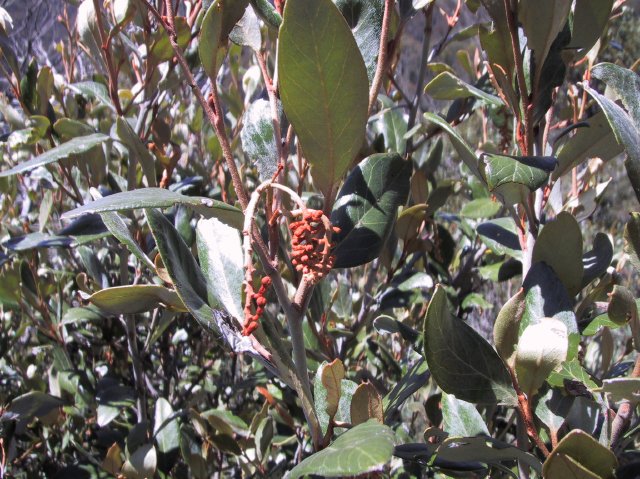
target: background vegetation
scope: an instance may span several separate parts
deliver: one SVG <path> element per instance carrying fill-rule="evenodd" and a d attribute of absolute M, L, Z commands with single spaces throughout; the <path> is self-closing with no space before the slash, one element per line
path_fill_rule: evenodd
<path fill-rule="evenodd" d="M 469 0 L 462 2 L 431 0 L 177 0 L 69 1 L 54 22 L 65 35 L 46 46 L 49 56 L 34 56 L 23 22 L 0 7 L 0 71 L 3 77 L 0 188 L 0 477 L 36 478 L 143 477 L 346 477 L 635 477 L 639 469 L 640 329 L 637 304 L 640 231 L 640 101 L 638 11 L 632 2 L 605 0 Z"/>

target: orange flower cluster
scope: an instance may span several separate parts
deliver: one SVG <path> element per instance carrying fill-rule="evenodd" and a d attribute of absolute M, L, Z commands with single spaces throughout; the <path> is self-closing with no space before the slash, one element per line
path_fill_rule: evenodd
<path fill-rule="evenodd" d="M 291 223 L 290 228 L 292 239 L 292 264 L 312 282 L 317 282 L 331 270 L 336 258 L 330 254 L 332 244 L 330 240 L 331 233 L 339 233 L 340 229 L 336 227 L 331 227 L 328 221 L 323 221 L 323 212 L 319 210 L 307 209 L 302 212 L 302 219 Z"/>
<path fill-rule="evenodd" d="M 249 305 L 245 308 L 245 320 L 242 335 L 247 336 L 251 335 L 259 326 L 259 320 L 263 313 L 267 302 L 265 295 L 266 291 L 271 284 L 271 280 L 268 276 L 262 277 L 260 288 L 257 293 L 251 293 L 251 303 L 254 307 L 256 313 L 252 314 Z"/>

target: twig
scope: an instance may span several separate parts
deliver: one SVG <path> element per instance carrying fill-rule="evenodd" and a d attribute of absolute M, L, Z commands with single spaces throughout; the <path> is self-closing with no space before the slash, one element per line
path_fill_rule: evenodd
<path fill-rule="evenodd" d="M 198 86 L 181 49 L 177 42 L 177 35 L 175 27 L 175 16 L 171 0 L 165 0 L 167 15 L 166 21 L 154 6 L 150 4 L 148 0 L 140 0 L 167 32 L 176 57 L 183 71 L 189 85 L 214 129 L 219 140 L 223 153 L 224 158 L 232 178 L 234 189 L 244 211 L 248 205 L 248 196 L 240 177 L 233 155 L 229 140 L 225 130 L 217 90 L 215 79 L 211 80 L 211 103 L 206 100 L 202 91 Z"/>
<path fill-rule="evenodd" d="M 513 386 L 517 395 L 518 403 L 517 409 L 521 419 L 523 421 L 527 434 L 541 451 L 545 458 L 549 456 L 550 452 L 540 437 L 536 428 L 529 400 L 521 389 L 517 380 L 515 372 L 512 368 L 508 368 L 512 381 Z"/>
<path fill-rule="evenodd" d="M 118 87 L 117 72 L 114 66 L 112 56 L 111 57 L 110 44 L 111 36 L 106 36 L 106 33 L 99 0 L 93 0 L 94 7 L 99 34 L 101 42 L 101 47 L 105 60 L 107 68 L 109 84 L 109 94 L 118 115 L 122 117 L 123 113 L 118 94 Z"/>
<path fill-rule="evenodd" d="M 532 145 L 531 118 L 531 107 L 527 90 L 522 57 L 520 49 L 518 32 L 514 17 L 516 13 L 511 9 L 511 0 L 504 0 L 505 12 L 510 33 L 513 54 L 517 72 L 516 71 L 522 106 L 522 112 L 516 112 L 519 119 L 518 128 L 522 128 L 518 132 L 522 154 L 527 155 L 531 154 Z"/>
<path fill-rule="evenodd" d="M 387 44 L 393 7 L 394 9 L 394 0 L 385 0 L 385 8 L 383 18 L 382 27 L 377 65 L 370 91 L 368 112 L 370 116 L 376 101 L 378 93 L 387 64 Z"/>
<path fill-rule="evenodd" d="M 407 126 L 407 131 L 410 131 L 414 127 L 420 104 L 420 100 L 427 67 L 427 59 L 429 55 L 431 34 L 432 30 L 432 15 L 435 2 L 433 2 L 428 5 L 424 11 L 425 17 L 425 25 L 421 59 L 415 93 L 412 103 Z M 406 141 L 406 151 L 409 155 L 413 150 L 413 136 Z"/>
<path fill-rule="evenodd" d="M 290 302 L 280 276 L 275 269 L 272 274 L 267 273 L 272 279 L 272 283 L 284 312 L 289 329 L 293 352 L 293 360 L 297 375 L 302 391 L 297 392 L 307 398 L 312 398 L 304 341 L 304 333 L 302 327 L 304 316 L 308 306 L 313 288 L 313 282 L 303 275 L 295 295 L 294 301 Z M 286 192 L 302 210 L 306 209 L 304 202 L 294 191 L 283 185 L 267 180 L 261 184 L 255 189 L 247 206 L 243 228 L 244 239 L 243 244 L 245 268 L 245 281 L 247 298 L 252 291 L 251 281 L 252 263 L 252 247 L 250 239 L 250 233 L 254 228 L 255 210 L 263 191 L 268 188 L 273 188 Z M 306 407 L 303 401 L 303 410 L 311 431 L 312 438 L 316 447 L 320 445 L 322 435 L 319 429 L 316 414 L 311 405 Z"/>

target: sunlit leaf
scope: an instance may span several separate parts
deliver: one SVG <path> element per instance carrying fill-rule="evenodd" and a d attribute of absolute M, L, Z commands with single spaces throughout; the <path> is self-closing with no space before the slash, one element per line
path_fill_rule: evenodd
<path fill-rule="evenodd" d="M 89 203 L 63 214 L 62 218 L 71 218 L 90 213 L 101 213 L 111 211 L 124 211 L 133 209 L 156 208 L 168 208 L 180 204 L 187 205 L 206 218 L 214 217 L 236 228 L 241 229 L 244 221 L 244 216 L 240 210 L 223 202 L 207 198 L 186 196 L 163 188 L 143 188 L 110 195 Z"/>
<path fill-rule="evenodd" d="M 544 477 L 579 477 L 608 479 L 614 477 L 614 470 L 617 466 L 617 460 L 614 454 L 606 447 L 602 445 L 588 434 L 580 430 L 573 430 L 568 433 L 558 444 L 544 463 L 543 472 Z"/>
<path fill-rule="evenodd" d="M 308 457 L 299 464 L 286 476 L 290 479 L 296 479 L 309 474 L 321 475 L 325 477 L 334 477 L 355 476 L 379 470 L 387 464 L 391 458 L 395 441 L 395 436 L 392 430 L 374 420 L 370 420 L 351 429 L 340 436 L 326 448 Z"/>
<path fill-rule="evenodd" d="M 292 1 L 285 3 L 283 23 L 279 31 L 278 71 L 281 98 L 287 118 L 293 126 L 300 142 L 303 153 L 311 166 L 311 172 L 314 182 L 327 199 L 332 196 L 336 184 L 346 172 L 363 143 L 368 110 L 368 84 L 366 67 L 352 33 L 340 12 L 331 0 L 309 0 L 304 2 Z"/>
<path fill-rule="evenodd" d="M 26 172 L 38 167 L 43 166 L 86 152 L 95 146 L 110 140 L 111 137 L 98 133 L 87 136 L 74 138 L 53 148 L 38 156 L 28 161 L 19 164 L 8 170 L 0 171 L 0 177 L 4 177 Z"/>

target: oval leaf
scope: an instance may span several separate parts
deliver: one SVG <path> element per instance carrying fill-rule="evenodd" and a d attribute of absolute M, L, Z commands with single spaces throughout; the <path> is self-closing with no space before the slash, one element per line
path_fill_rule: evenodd
<path fill-rule="evenodd" d="M 392 456 L 396 436 L 390 428 L 372 420 L 354 427 L 340 436 L 327 448 L 308 457 L 294 468 L 286 478 L 295 479 L 308 475 L 320 475 L 326 477 L 334 477 L 355 476 L 379 470 L 389 462 Z"/>
<path fill-rule="evenodd" d="M 404 160 L 397 154 L 375 154 L 365 159 L 350 173 L 338 196 L 331 215 L 332 224 L 340 228 L 340 232 L 332 237 L 336 245 L 333 251 L 336 257 L 335 268 L 351 267 L 367 263 L 377 257 L 394 225 L 398 207 L 406 202 L 410 186 L 411 163 Z"/>
<path fill-rule="evenodd" d="M 551 318 L 545 318 L 538 323 L 528 326 L 523 332 L 518 343 L 515 361 L 516 371 L 520 388 L 526 393 L 528 397 L 532 397 L 542 385 L 552 371 L 561 365 L 566 358 L 568 350 L 568 338 L 567 327 L 561 321 Z"/>
<path fill-rule="evenodd" d="M 631 218 L 625 225 L 623 237 L 624 237 L 624 251 L 629 257 L 631 262 L 636 269 L 640 271 L 640 213 L 634 212 L 630 214 Z"/>
<path fill-rule="evenodd" d="M 606 447 L 599 443 L 587 433 L 581 430 L 573 430 L 562 439 L 546 460 L 543 466 L 543 477 L 591 477 L 605 479 L 614 478 L 614 470 L 617 466 L 617 460 L 614 454 Z"/>
<path fill-rule="evenodd" d="M 516 347 L 519 338 L 520 322 L 524 313 L 525 305 L 525 293 L 524 289 L 520 289 L 502 308 L 499 313 L 495 323 L 493 333 L 495 346 L 498 353 L 505 363 L 512 367 L 514 364 Z"/>
<path fill-rule="evenodd" d="M 305 156 L 310 164 L 314 182 L 327 198 L 332 196 L 335 186 L 345 173 L 363 144 L 368 111 L 368 83 L 366 67 L 352 33 L 337 7 L 329 0 L 291 0 L 286 3 L 283 21 L 279 34 L 278 65 L 281 98 L 286 115 L 296 131 Z"/>
<path fill-rule="evenodd" d="M 228 43 L 230 33 L 236 24 L 242 17 L 248 4 L 248 0 L 215 0 L 208 9 L 203 19 L 198 50 L 205 71 L 211 80 L 215 80 L 225 54 Z"/>
<path fill-rule="evenodd" d="M 463 321 L 452 316 L 449 310 L 446 294 L 442 286 L 438 285 L 428 306 L 424 328 L 424 345 L 425 357 L 435 381 L 442 390 L 468 402 L 490 404 L 498 402 L 510 405 L 516 404 L 516 397 L 509 374 L 502 361 L 493 348 L 475 331 Z"/>
<path fill-rule="evenodd" d="M 556 162 L 555 158 L 549 157 L 514 157 L 502 155 L 483 154 L 483 162 L 486 180 L 489 191 L 500 196 L 503 202 L 508 205 L 522 201 L 523 195 L 522 191 L 525 187 L 524 192 L 532 192 L 544 185 L 548 181 L 549 173 L 555 168 Z"/>
<path fill-rule="evenodd" d="M 580 291 L 582 284 L 583 271 L 582 254 L 583 244 L 581 230 L 574 216 L 566 212 L 561 212 L 556 219 L 546 224 L 542 229 L 535 243 L 533 251 L 532 262 L 544 262 L 552 268 L 571 296 L 575 295 Z"/>

